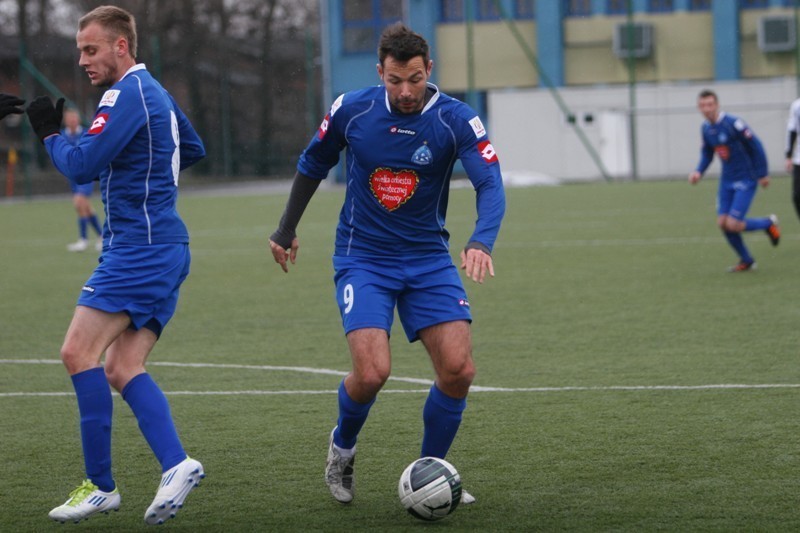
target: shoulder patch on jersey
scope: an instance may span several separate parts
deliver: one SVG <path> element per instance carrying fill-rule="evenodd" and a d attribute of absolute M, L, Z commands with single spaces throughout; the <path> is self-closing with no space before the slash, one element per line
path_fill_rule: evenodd
<path fill-rule="evenodd" d="M 119 90 L 107 90 L 103 95 L 97 107 L 113 107 L 115 104 L 121 91 Z"/>
<path fill-rule="evenodd" d="M 89 129 L 86 133 L 93 135 L 101 133 L 108 121 L 109 115 L 105 113 L 101 113 L 96 116 Z"/>
<path fill-rule="evenodd" d="M 477 144 L 477 148 L 481 156 L 487 163 L 491 163 L 498 162 L 498 158 L 494 148 L 488 139 Z"/>
<path fill-rule="evenodd" d="M 329 112 L 330 117 L 334 117 L 333 116 L 337 110 L 341 107 L 343 101 L 344 95 L 345 94 L 341 94 L 333 103 L 331 106 L 330 113 Z"/>
<path fill-rule="evenodd" d="M 487 133 L 479 117 L 475 115 L 475 117 L 469 120 L 469 124 L 470 124 L 477 138 L 483 137 Z"/>

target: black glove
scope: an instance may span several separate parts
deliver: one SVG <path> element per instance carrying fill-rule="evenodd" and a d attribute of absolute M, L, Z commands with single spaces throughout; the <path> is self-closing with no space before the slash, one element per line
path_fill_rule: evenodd
<path fill-rule="evenodd" d="M 25 103 L 25 101 L 16 96 L 2 93 L 0 93 L 0 120 L 10 114 L 19 114 L 24 113 L 22 109 L 18 107 Z"/>
<path fill-rule="evenodd" d="M 26 110 L 31 125 L 39 139 L 43 142 L 46 137 L 60 132 L 61 125 L 65 100 L 61 97 L 54 107 L 51 99 L 47 96 L 39 96 L 33 100 Z"/>

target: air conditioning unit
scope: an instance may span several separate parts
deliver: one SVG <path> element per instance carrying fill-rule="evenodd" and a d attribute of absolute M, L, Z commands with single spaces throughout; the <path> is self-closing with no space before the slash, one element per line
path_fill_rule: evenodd
<path fill-rule="evenodd" d="M 643 58 L 648 57 L 652 54 L 653 34 L 653 28 L 652 24 L 646 23 L 620 23 L 615 25 L 612 42 L 614 55 L 619 58 Z"/>
<path fill-rule="evenodd" d="M 796 24 L 793 16 L 764 16 L 760 18 L 758 22 L 757 35 L 758 45 L 761 51 L 766 52 L 779 52 L 794 51 L 796 46 Z"/>

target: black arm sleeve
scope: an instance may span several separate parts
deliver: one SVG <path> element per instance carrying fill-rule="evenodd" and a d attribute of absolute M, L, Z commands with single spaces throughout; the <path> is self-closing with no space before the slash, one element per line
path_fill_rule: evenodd
<path fill-rule="evenodd" d="M 791 158 L 793 150 L 794 145 L 797 138 L 797 131 L 790 131 L 788 140 L 787 144 L 788 144 L 786 152 L 786 158 Z"/>
<path fill-rule="evenodd" d="M 310 178 L 297 171 L 284 212 L 280 220 L 278 228 L 270 237 L 270 239 L 285 249 L 290 248 L 293 240 L 296 236 L 296 228 L 305 209 L 320 184 L 320 180 Z"/>
<path fill-rule="evenodd" d="M 475 241 L 471 241 L 465 246 L 464 250 L 465 252 L 470 249 L 477 249 L 491 256 L 491 252 L 487 246 L 479 242 Z"/>

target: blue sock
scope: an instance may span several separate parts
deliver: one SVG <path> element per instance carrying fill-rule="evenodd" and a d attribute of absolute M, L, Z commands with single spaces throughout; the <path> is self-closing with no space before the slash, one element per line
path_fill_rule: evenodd
<path fill-rule="evenodd" d="M 128 382 L 121 392 L 122 397 L 128 404 L 136 417 L 141 431 L 162 467 L 162 473 L 175 466 L 187 457 L 176 431 L 167 400 L 164 394 L 148 373 L 145 372 L 136 376 Z"/>
<path fill-rule="evenodd" d="M 460 399 L 449 397 L 437 388 L 435 383 L 431 388 L 423 410 L 424 433 L 421 453 L 421 457 L 433 456 L 444 459 L 456 435 L 462 419 L 462 414 L 466 407 L 466 398 Z"/>
<path fill-rule="evenodd" d="M 770 218 L 765 217 L 763 218 L 754 218 L 745 220 L 745 231 L 750 231 L 765 230 L 771 226 L 772 222 Z"/>
<path fill-rule="evenodd" d="M 88 219 L 89 222 L 94 230 L 97 234 L 99 236 L 103 235 L 102 234 L 102 230 L 97 217 L 96 214 L 92 214 Z"/>
<path fill-rule="evenodd" d="M 364 424 L 365 423 L 371 407 L 374 403 L 375 399 L 365 404 L 357 402 L 351 399 L 347 393 L 343 380 L 340 384 L 338 391 L 338 397 L 339 411 L 338 426 L 334 433 L 334 443 L 341 448 L 346 449 L 351 449 L 356 445 L 357 437 Z"/>
<path fill-rule="evenodd" d="M 731 232 L 723 232 L 727 240 L 737 253 L 743 262 L 753 262 L 753 259 L 744 243 L 741 233 Z"/>
<path fill-rule="evenodd" d="M 78 218 L 79 232 L 79 237 L 82 239 L 86 239 L 87 235 L 88 219 L 83 217 Z"/>
<path fill-rule="evenodd" d="M 75 374 L 71 377 L 76 394 L 80 417 L 81 438 L 87 477 L 104 492 L 110 492 L 114 490 L 115 486 L 111 471 L 111 427 L 113 408 L 113 402 L 109 385 L 102 367 L 98 367 Z"/>

